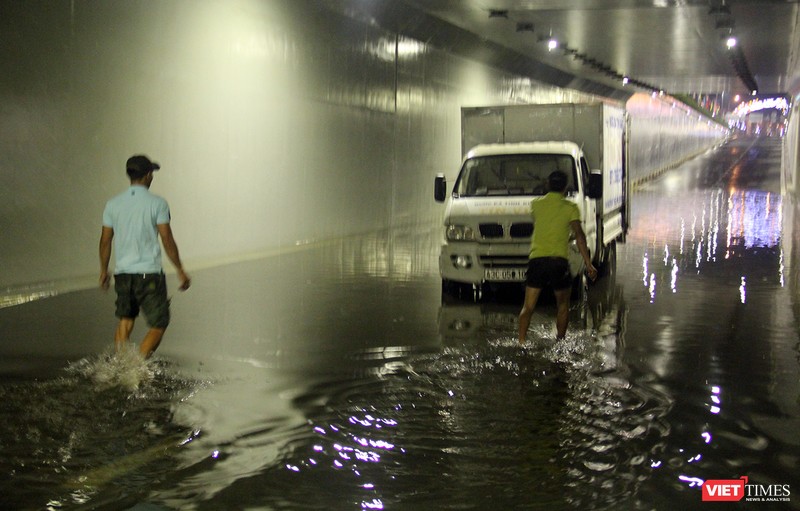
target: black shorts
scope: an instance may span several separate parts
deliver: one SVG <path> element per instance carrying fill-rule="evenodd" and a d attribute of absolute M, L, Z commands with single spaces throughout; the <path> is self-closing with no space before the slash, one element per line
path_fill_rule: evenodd
<path fill-rule="evenodd" d="M 115 274 L 114 279 L 117 296 L 116 305 L 116 317 L 121 318 L 137 318 L 141 309 L 144 313 L 149 326 L 155 328 L 166 328 L 170 321 L 169 301 L 167 297 L 166 277 L 162 272 L 153 274 Z"/>
<path fill-rule="evenodd" d="M 571 287 L 572 283 L 572 277 L 567 259 L 559 257 L 540 257 L 529 260 L 526 281 L 526 286 L 541 289 L 547 287 L 555 290 L 559 290 Z"/>

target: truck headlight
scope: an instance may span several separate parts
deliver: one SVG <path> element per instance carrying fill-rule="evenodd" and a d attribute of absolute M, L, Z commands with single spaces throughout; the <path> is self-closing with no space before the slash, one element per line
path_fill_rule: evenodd
<path fill-rule="evenodd" d="M 474 241 L 475 239 L 474 231 L 471 227 L 462 225 L 448 225 L 446 229 L 446 236 L 449 241 Z"/>

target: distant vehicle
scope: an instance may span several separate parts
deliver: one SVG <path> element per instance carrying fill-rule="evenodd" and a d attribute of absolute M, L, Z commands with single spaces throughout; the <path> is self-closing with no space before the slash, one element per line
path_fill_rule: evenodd
<path fill-rule="evenodd" d="M 448 292 L 467 287 L 479 292 L 486 283 L 520 283 L 525 281 L 531 236 L 534 228 L 529 211 L 530 200 L 546 193 L 547 176 L 554 170 L 566 171 L 569 179 L 567 198 L 578 205 L 587 242 L 594 263 L 600 268 L 616 259 L 616 241 L 624 241 L 629 225 L 629 185 L 626 147 L 628 124 L 625 110 L 602 103 L 573 104 L 523 105 L 462 108 L 462 166 L 451 191 L 443 174 L 436 176 L 434 196 L 438 202 L 445 202 L 444 233 L 439 261 L 443 290 Z M 576 290 L 586 285 L 583 261 L 573 239 L 569 257 Z"/>

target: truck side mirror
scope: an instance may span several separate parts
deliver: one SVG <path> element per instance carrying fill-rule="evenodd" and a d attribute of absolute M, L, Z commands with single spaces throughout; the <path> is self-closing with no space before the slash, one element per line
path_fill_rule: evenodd
<path fill-rule="evenodd" d="M 603 194 L 603 177 L 601 173 L 595 171 L 590 174 L 589 178 L 587 194 L 590 198 L 594 199 L 598 199 L 602 198 Z"/>
<path fill-rule="evenodd" d="M 437 174 L 435 178 L 434 189 L 434 197 L 437 202 L 444 202 L 447 192 L 447 186 L 446 179 L 444 174 Z"/>

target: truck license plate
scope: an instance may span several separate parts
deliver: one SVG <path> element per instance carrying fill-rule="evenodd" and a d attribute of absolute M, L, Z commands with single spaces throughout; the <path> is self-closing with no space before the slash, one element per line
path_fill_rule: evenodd
<path fill-rule="evenodd" d="M 526 269 L 518 268 L 487 268 L 485 271 L 484 280 L 490 281 L 521 282 L 525 280 L 526 274 Z"/>

